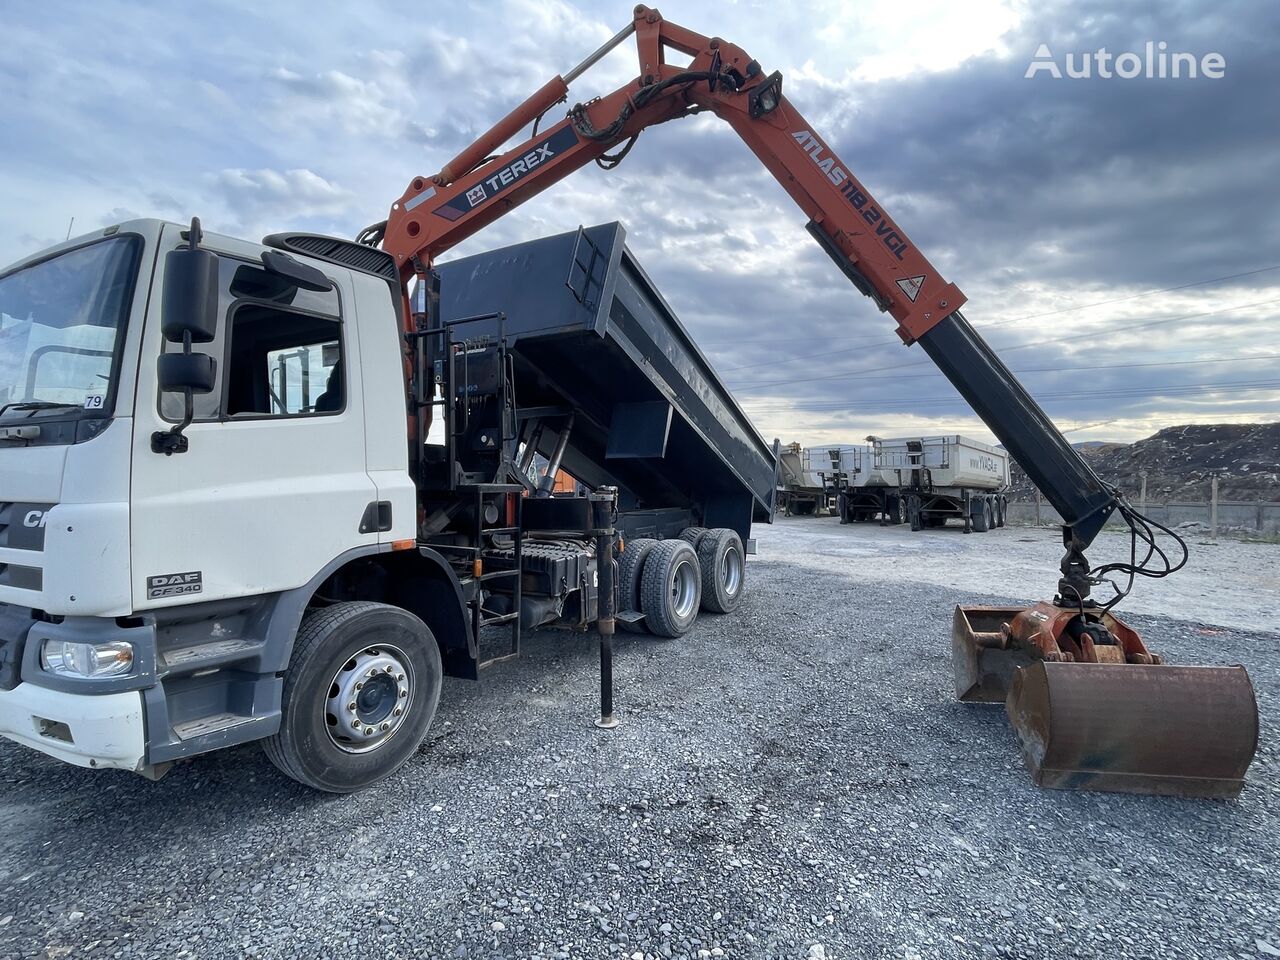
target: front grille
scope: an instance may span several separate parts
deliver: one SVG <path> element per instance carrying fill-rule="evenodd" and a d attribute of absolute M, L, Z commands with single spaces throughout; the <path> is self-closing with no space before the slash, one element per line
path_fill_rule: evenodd
<path fill-rule="evenodd" d="M 0 586 L 4 586 L 27 590 L 40 591 L 42 587 L 42 569 L 34 566 L 0 562 Z"/>
<path fill-rule="evenodd" d="M 11 501 L 0 501 L 0 548 L 20 550 L 40 551 L 44 549 L 45 529 L 48 512 L 54 504 Z"/>

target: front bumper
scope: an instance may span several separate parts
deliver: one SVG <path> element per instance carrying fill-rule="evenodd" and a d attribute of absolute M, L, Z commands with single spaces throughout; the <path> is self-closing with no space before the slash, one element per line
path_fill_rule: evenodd
<path fill-rule="evenodd" d="M 12 691 L 0 691 L 0 735 L 64 761 L 85 767 L 106 767 L 137 771 L 143 768 L 146 742 L 142 695 L 138 690 L 89 696 L 63 692 L 21 682 Z"/>

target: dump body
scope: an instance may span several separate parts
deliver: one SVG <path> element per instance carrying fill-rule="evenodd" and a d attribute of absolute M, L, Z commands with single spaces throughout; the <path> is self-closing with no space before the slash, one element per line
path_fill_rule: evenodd
<path fill-rule="evenodd" d="M 874 446 L 875 469 L 884 474 L 900 476 L 902 486 L 914 485 L 912 472 L 924 469 L 918 485 L 939 488 L 959 487 L 980 490 L 996 490 L 1007 486 L 1009 479 L 1008 457 L 1006 452 L 990 445 L 958 435 L 889 439 L 877 441 Z"/>
<path fill-rule="evenodd" d="M 673 536 L 689 522 L 708 527 L 730 527 L 746 540 L 753 520 L 771 521 L 777 497 L 777 449 L 761 437 L 628 248 L 621 224 L 609 223 L 499 249 L 436 266 L 441 277 L 440 312 L 442 322 L 493 313 L 504 317 L 466 325 L 466 337 L 505 335 L 514 366 L 520 417 L 574 411 L 574 420 L 562 462 L 564 469 L 589 486 L 614 485 L 620 488 L 621 527 L 629 532 Z M 537 444 L 540 454 L 551 456 L 557 436 L 549 429 Z"/>

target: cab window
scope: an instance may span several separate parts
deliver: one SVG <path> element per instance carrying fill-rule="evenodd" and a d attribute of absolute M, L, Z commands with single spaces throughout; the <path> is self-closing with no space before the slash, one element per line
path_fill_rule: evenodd
<path fill-rule="evenodd" d="M 220 321 L 214 341 L 201 347 L 219 360 L 218 383 L 213 392 L 193 397 L 196 421 L 331 415 L 345 409 L 341 312 L 337 289 L 318 293 L 302 289 L 252 263 L 224 256 L 220 261 Z M 161 414 L 171 421 L 181 420 L 183 400 L 180 394 L 161 394 Z M 181 351 L 180 344 L 166 344 L 165 350 Z"/>

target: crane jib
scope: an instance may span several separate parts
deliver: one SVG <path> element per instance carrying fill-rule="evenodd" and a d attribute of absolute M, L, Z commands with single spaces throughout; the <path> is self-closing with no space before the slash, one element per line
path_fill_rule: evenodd
<path fill-rule="evenodd" d="M 875 234 L 894 254 L 898 260 L 902 260 L 909 245 L 890 219 L 876 206 L 821 142 L 808 131 L 797 131 L 791 135 L 830 181 L 850 203 L 873 229 Z"/>
<path fill-rule="evenodd" d="M 524 153 L 491 174 L 485 175 L 476 183 L 433 211 L 437 215 L 451 222 L 458 220 L 578 143 L 578 136 L 570 126 L 565 126 L 533 145 Z"/>

